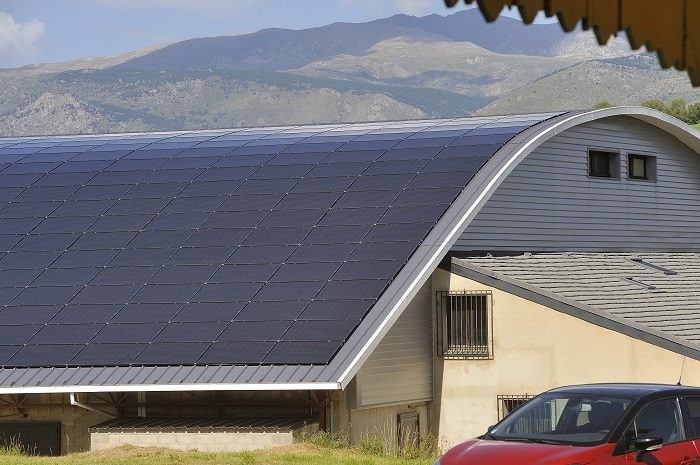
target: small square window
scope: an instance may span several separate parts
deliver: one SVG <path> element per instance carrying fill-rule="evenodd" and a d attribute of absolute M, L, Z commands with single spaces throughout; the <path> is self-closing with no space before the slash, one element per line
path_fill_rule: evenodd
<path fill-rule="evenodd" d="M 499 421 L 534 397 L 530 395 L 497 395 L 498 407 L 498 419 Z"/>
<path fill-rule="evenodd" d="M 629 154 L 628 157 L 628 175 L 629 179 L 642 180 L 656 180 L 656 158 L 657 157 L 633 154 Z"/>
<path fill-rule="evenodd" d="M 588 172 L 589 176 L 594 177 L 619 179 L 620 175 L 619 164 L 619 154 L 617 153 L 597 150 L 589 150 L 588 155 Z"/>
<path fill-rule="evenodd" d="M 490 325 L 491 295 L 490 291 L 465 291 L 457 293 L 444 291 L 437 294 L 437 329 L 438 355 L 445 356 L 455 356 L 461 358 L 491 358 L 490 341 Z"/>

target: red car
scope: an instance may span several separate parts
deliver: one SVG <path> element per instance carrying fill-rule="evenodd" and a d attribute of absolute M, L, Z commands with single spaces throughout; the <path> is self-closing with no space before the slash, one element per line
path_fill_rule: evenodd
<path fill-rule="evenodd" d="M 671 385 L 633 384 L 599 384 L 561 387 L 543 393 L 524 404 L 488 430 L 483 436 L 455 446 L 436 461 L 434 465 L 581 465 L 589 464 L 612 465 L 630 465 L 638 463 L 660 465 L 700 465 L 700 388 Z"/>

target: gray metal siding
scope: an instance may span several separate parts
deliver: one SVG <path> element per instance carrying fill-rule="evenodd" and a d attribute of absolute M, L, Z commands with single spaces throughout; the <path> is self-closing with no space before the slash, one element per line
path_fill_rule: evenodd
<path fill-rule="evenodd" d="M 432 288 L 430 279 L 420 290 L 397 321 L 370 356 L 356 376 L 354 407 L 359 408 L 372 406 L 429 400 L 433 398 L 432 339 Z"/>
<path fill-rule="evenodd" d="M 526 157 L 510 174 L 487 202 L 453 247 L 454 250 L 512 251 L 700 251 L 700 173 L 700 158 L 698 154 L 669 134 L 651 125 L 632 118 L 617 116 L 583 124 L 567 130 L 547 141 Z M 621 179 L 598 179 L 588 177 L 587 154 L 588 148 L 620 152 Z M 657 156 L 657 181 L 627 179 L 627 157 L 628 153 Z"/>

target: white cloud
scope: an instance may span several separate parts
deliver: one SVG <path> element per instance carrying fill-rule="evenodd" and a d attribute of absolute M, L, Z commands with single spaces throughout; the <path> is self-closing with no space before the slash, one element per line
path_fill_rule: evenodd
<path fill-rule="evenodd" d="M 32 57 L 36 56 L 38 52 L 36 48 L 37 44 L 45 34 L 45 25 L 36 19 L 25 23 L 17 23 L 12 16 L 5 12 L 0 11 L 0 67 L 11 67 L 30 62 Z"/>

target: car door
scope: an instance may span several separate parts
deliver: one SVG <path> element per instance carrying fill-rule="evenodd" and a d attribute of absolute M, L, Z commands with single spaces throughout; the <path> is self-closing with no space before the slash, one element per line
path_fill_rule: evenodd
<path fill-rule="evenodd" d="M 679 399 L 673 398 L 654 401 L 644 407 L 630 424 L 625 432 L 624 439 L 626 450 L 625 458 L 628 465 L 642 464 L 653 465 L 696 465 L 698 461 L 698 451 L 693 440 L 689 436 L 684 425 Z M 645 437 L 662 437 L 663 445 L 657 450 L 646 451 L 638 455 L 634 447 L 635 439 Z"/>

